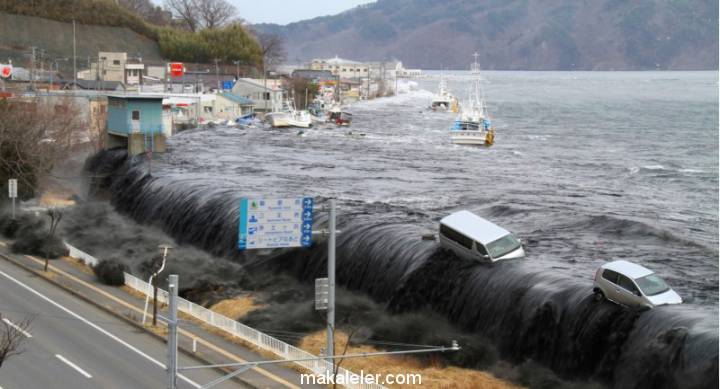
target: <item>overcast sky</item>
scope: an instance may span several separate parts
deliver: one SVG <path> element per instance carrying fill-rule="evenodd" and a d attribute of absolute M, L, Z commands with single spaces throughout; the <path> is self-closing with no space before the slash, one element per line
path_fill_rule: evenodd
<path fill-rule="evenodd" d="M 251 24 L 260 23 L 269 23 L 286 24 L 319 16 L 332 15 L 336 14 L 362 4 L 373 2 L 375 0 L 227 0 L 236 6 L 239 16 Z"/>

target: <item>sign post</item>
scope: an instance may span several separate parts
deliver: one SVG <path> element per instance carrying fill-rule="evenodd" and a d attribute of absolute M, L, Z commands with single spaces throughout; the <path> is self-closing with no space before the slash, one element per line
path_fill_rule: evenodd
<path fill-rule="evenodd" d="M 168 283 L 168 344 L 166 369 L 167 373 L 167 389 L 176 389 L 177 381 L 177 334 L 178 330 L 177 309 L 177 304 L 179 284 L 179 276 L 174 274 L 169 276 Z"/>
<path fill-rule="evenodd" d="M 330 199 L 329 226 L 328 255 L 328 298 L 327 321 L 327 348 L 328 362 L 333 367 L 330 373 L 334 373 L 334 343 L 335 311 L 335 276 L 336 271 L 335 267 L 336 241 L 336 199 Z"/>
<path fill-rule="evenodd" d="M 315 281 L 315 310 L 326 310 L 328 307 L 328 278 L 316 278 Z"/>
<path fill-rule="evenodd" d="M 11 198 L 12 202 L 12 219 L 15 220 L 15 203 L 17 196 L 17 179 L 9 179 L 8 182 L 9 198 Z"/>
<path fill-rule="evenodd" d="M 309 247 L 312 243 L 313 199 L 309 197 L 303 198 L 288 198 L 266 199 L 242 198 L 240 202 L 239 235 L 238 246 L 239 250 L 272 248 L 297 247 Z"/>

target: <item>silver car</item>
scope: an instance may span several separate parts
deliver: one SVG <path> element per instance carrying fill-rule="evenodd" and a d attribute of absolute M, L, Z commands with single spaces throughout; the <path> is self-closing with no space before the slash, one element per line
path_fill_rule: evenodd
<path fill-rule="evenodd" d="M 596 300 L 608 299 L 619 304 L 631 307 L 646 307 L 650 308 L 661 305 L 682 303 L 682 298 L 652 271 L 642 266 L 623 260 L 617 260 L 603 265 L 596 271 L 594 279 L 594 293 Z"/>

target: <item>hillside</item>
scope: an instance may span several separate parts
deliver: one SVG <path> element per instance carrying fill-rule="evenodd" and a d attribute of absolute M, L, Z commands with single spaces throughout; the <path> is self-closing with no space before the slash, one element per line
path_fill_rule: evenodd
<path fill-rule="evenodd" d="M 397 58 L 408 66 L 434 69 L 445 68 L 465 69 L 471 60 L 471 52 L 478 51 L 483 54 L 481 65 L 486 69 L 529 70 L 636 70 L 651 69 L 690 70 L 718 68 L 718 0 L 522 0 L 379 0 L 336 15 L 316 18 L 287 25 L 260 24 L 252 27 L 258 31 L 278 34 L 287 41 L 288 60 L 292 62 L 336 55 L 358 60 L 382 60 Z"/>
<path fill-rule="evenodd" d="M 73 52 L 73 28 L 72 24 L 35 17 L 0 13 L 0 47 L 0 59 L 11 58 L 17 64 L 24 65 L 28 60 L 27 54 L 32 46 L 40 47 L 47 51 L 49 58 L 71 57 Z M 126 27 L 117 27 L 84 25 L 77 23 L 76 28 L 78 67 L 86 67 L 87 58 L 96 59 L 98 51 L 116 51 L 127 52 L 134 57 L 139 55 L 147 62 L 161 61 L 161 56 L 157 42 L 133 31 Z M 71 62 L 59 64 L 61 68 L 66 68 Z"/>
<path fill-rule="evenodd" d="M 256 38 L 239 23 L 230 24 L 216 28 L 207 28 L 192 32 L 169 26 L 158 26 L 145 21 L 138 15 L 122 7 L 112 0 L 0 0 L 0 14 L 4 15 L 0 21 L 0 31 L 4 34 L 0 39 L 0 54 L 19 60 L 33 46 L 49 51 L 51 57 L 67 57 L 72 55 L 72 19 L 77 23 L 78 56 L 96 56 L 98 51 L 125 51 L 131 56 L 141 56 L 148 59 L 162 58 L 187 62 L 208 63 L 217 59 L 226 64 L 238 59 L 249 65 L 261 65 L 262 53 Z"/>

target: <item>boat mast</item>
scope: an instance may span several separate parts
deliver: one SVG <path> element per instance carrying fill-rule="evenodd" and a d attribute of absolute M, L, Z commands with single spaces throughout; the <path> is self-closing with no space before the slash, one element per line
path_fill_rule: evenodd
<path fill-rule="evenodd" d="M 484 91 L 481 84 L 480 75 L 480 67 L 478 59 L 480 54 L 476 52 L 473 55 L 474 61 L 471 67 L 471 73 L 474 77 L 473 81 L 474 89 L 473 103 L 480 111 L 484 118 L 487 115 L 484 95 Z"/>

